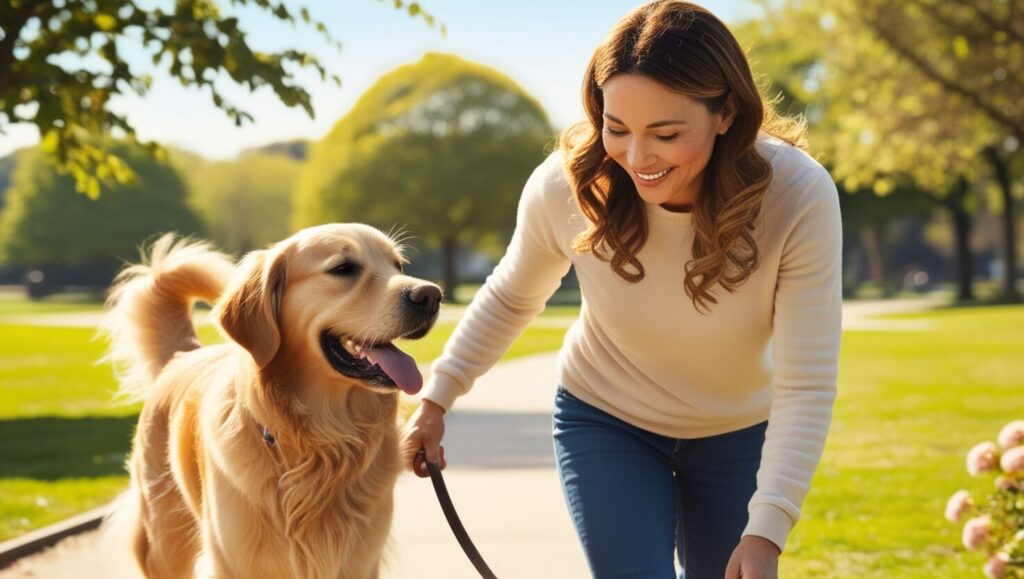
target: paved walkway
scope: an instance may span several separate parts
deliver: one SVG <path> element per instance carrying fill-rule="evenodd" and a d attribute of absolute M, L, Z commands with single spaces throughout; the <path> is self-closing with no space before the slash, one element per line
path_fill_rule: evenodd
<path fill-rule="evenodd" d="M 501 364 L 480 379 L 471 393 L 461 399 L 448 418 L 445 442 L 449 466 L 445 473 L 446 483 L 466 527 L 487 562 L 499 577 L 562 578 L 588 577 L 586 566 L 565 507 L 553 460 L 550 436 L 550 417 L 555 379 L 555 354 L 545 354 Z M 385 579 L 453 579 L 477 576 L 449 530 L 428 480 L 405 473 L 396 486 L 396 509 L 390 563 L 384 575 Z M 127 559 L 110 556 L 102 549 L 94 532 L 67 539 L 49 551 L 27 558 L 0 572 L 0 579 L 67 577 L 79 579 L 129 578 L 138 576 Z M 904 321 L 873 319 L 880 314 L 927 310 L 940 304 L 935 299 L 867 302 L 851 302 L 844 305 L 844 328 L 850 330 L 926 331 L 927 326 Z M 97 315 L 48 314 L 21 321 L 40 323 L 58 321 L 87 327 L 96 323 Z M 457 320 L 462 311 L 451 307 L 444 317 Z M 549 318 L 548 324 L 566 326 L 571 319 Z"/>

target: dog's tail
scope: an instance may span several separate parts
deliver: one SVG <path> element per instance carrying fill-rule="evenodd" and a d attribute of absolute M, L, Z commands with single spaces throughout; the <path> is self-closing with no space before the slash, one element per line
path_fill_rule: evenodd
<path fill-rule="evenodd" d="M 143 251 L 141 263 L 127 266 L 117 277 L 107 300 L 107 312 L 100 330 L 109 336 L 111 345 L 104 359 L 113 363 L 120 385 L 120 394 L 131 402 L 145 399 L 147 387 L 176 352 L 196 349 L 199 345 L 191 317 L 193 306 L 197 299 L 213 305 L 235 271 L 235 263 L 228 257 L 211 249 L 209 244 L 177 238 L 172 234 L 165 234 L 153 244 L 148 255 Z"/>

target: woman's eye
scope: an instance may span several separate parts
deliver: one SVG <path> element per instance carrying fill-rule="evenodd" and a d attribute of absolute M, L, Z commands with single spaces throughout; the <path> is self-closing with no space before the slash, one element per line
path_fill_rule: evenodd
<path fill-rule="evenodd" d="M 360 269 L 358 265 L 351 262 L 345 262 L 327 271 L 329 274 L 341 277 L 349 277 L 357 275 Z"/>
<path fill-rule="evenodd" d="M 610 135 L 615 136 L 620 136 L 626 134 L 627 131 L 620 131 L 607 127 L 605 127 L 605 131 Z"/>
<path fill-rule="evenodd" d="M 656 135 L 656 138 L 660 141 L 667 142 L 675 140 L 679 135 L 679 133 L 674 133 L 670 135 Z"/>

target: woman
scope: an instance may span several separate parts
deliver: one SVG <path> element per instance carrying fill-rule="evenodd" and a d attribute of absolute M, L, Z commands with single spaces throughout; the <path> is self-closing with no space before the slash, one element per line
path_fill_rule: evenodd
<path fill-rule="evenodd" d="M 803 125 L 777 117 L 758 92 L 742 50 L 727 28 L 708 11 L 689 3 L 663 0 L 638 7 L 620 22 L 593 55 L 584 79 L 586 120 L 564 131 L 557 150 L 530 176 L 521 199 L 516 230 L 506 254 L 473 301 L 434 367 L 423 403 L 405 430 L 408 448 L 424 448 L 428 461 L 442 462 L 443 412 L 497 361 L 557 287 L 570 265 L 575 266 L 583 299 L 580 318 L 567 333 L 559 358 L 559 383 L 554 412 L 555 451 L 566 500 L 595 577 L 673 577 L 673 550 L 689 579 L 777 577 L 778 558 L 797 519 L 825 441 L 835 397 L 841 311 L 841 227 L 836 189 L 827 172 L 802 150 Z"/>

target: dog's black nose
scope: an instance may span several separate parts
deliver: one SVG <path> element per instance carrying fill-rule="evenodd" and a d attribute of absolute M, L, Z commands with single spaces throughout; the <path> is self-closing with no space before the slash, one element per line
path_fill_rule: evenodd
<path fill-rule="evenodd" d="M 406 297 L 417 309 L 431 316 L 438 312 L 442 297 L 441 289 L 433 285 L 421 285 L 409 292 Z"/>

